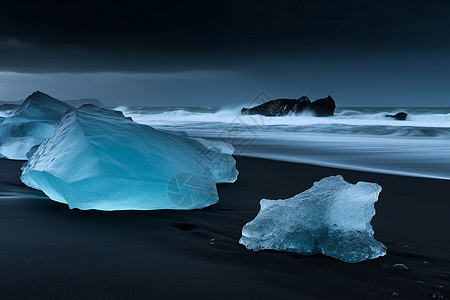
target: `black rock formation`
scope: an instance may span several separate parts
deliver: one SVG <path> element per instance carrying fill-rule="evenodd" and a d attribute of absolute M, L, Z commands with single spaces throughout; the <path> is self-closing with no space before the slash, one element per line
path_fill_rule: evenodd
<path fill-rule="evenodd" d="M 310 109 L 317 117 L 321 117 L 332 116 L 334 113 L 336 107 L 334 99 L 329 95 L 325 98 L 318 99 L 311 103 L 311 107 Z"/>
<path fill-rule="evenodd" d="M 258 114 L 266 116 L 284 116 L 290 114 L 300 114 L 309 111 L 313 113 L 319 117 L 331 116 L 334 114 L 335 106 L 335 102 L 330 95 L 326 98 L 318 99 L 313 102 L 312 103 L 307 96 L 303 96 L 298 99 L 278 99 L 269 101 L 257 106 L 250 108 L 242 108 L 241 113 L 244 114 L 249 114 L 251 115 Z"/>
<path fill-rule="evenodd" d="M 392 115 L 388 114 L 384 116 L 386 117 L 393 118 L 397 120 L 406 120 L 408 114 L 404 112 L 400 112 L 394 115 Z"/>

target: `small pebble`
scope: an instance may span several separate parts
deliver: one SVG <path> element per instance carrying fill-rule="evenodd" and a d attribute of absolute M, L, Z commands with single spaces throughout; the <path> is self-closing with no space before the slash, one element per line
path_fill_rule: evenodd
<path fill-rule="evenodd" d="M 426 283 L 425 282 L 420 280 L 418 280 L 415 282 L 422 284 Z"/>
<path fill-rule="evenodd" d="M 443 300 L 444 298 L 440 292 L 436 292 L 432 295 L 433 299 L 438 300 Z"/>
<path fill-rule="evenodd" d="M 404 264 L 394 264 L 393 267 L 394 269 L 399 270 L 407 271 L 409 270 L 407 266 Z"/>
<path fill-rule="evenodd" d="M 405 244 L 404 247 L 409 248 L 410 246 L 411 245 Z"/>
<path fill-rule="evenodd" d="M 442 285 L 438 285 L 438 289 L 439 288 L 443 289 L 445 287 Z"/>
<path fill-rule="evenodd" d="M 424 265 L 428 265 L 430 263 L 428 261 L 424 261 L 423 263 Z"/>
<path fill-rule="evenodd" d="M 394 297 L 399 297 L 399 294 L 395 292 L 393 292 L 392 295 Z"/>
<path fill-rule="evenodd" d="M 211 238 L 213 239 L 210 239 L 210 245 L 214 245 L 215 243 L 215 238 Z"/>

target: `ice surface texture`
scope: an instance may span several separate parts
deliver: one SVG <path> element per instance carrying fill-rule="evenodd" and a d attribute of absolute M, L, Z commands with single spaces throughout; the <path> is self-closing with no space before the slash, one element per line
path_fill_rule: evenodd
<path fill-rule="evenodd" d="M 41 190 L 55 201 L 67 203 L 70 208 L 112 210 L 190 209 L 201 208 L 214 204 L 218 201 L 215 182 L 232 182 L 236 180 L 237 172 L 234 159 L 229 153 L 227 159 L 227 173 L 222 173 L 213 169 L 216 164 L 211 163 L 209 155 L 219 151 L 212 147 L 206 147 L 200 142 L 183 135 L 157 130 L 149 126 L 136 123 L 129 118 L 124 117 L 121 112 L 99 108 L 93 105 L 85 105 L 68 111 L 58 124 L 52 136 L 30 152 L 29 162 L 24 165 L 21 179 L 26 185 Z"/>
<path fill-rule="evenodd" d="M 257 216 L 243 227 L 240 243 L 253 250 L 271 249 L 306 254 L 322 253 L 346 262 L 355 263 L 365 260 L 377 258 L 386 254 L 386 247 L 375 239 L 373 230 L 370 222 L 375 213 L 374 203 L 378 200 L 378 196 L 382 189 L 377 183 L 360 182 L 353 184 L 346 182 L 341 175 L 324 178 L 316 183 L 309 189 L 291 198 L 283 200 L 274 200 L 262 199 L 260 203 L 261 208 Z"/>
<path fill-rule="evenodd" d="M 0 154 L 10 159 L 26 159 L 26 154 L 33 146 L 41 143 L 52 134 L 58 121 L 68 109 L 73 107 L 41 92 L 37 91 L 27 97 L 20 107 L 0 123 Z"/>
<path fill-rule="evenodd" d="M 195 138 L 195 140 L 200 142 L 204 146 L 201 150 L 201 153 L 207 157 L 203 160 L 211 170 L 215 179 L 216 183 L 229 183 L 237 181 L 238 172 L 236 168 L 236 161 L 232 155 L 235 149 L 232 145 L 224 142 L 216 141 L 212 141 L 201 138 Z"/>

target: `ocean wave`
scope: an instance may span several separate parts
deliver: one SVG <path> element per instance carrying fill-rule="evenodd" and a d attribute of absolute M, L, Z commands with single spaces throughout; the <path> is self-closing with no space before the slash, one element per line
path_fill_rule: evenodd
<path fill-rule="evenodd" d="M 238 155 L 248 156 L 332 166 L 338 166 L 351 169 L 368 170 L 377 172 L 415 176 L 450 179 L 450 108 L 343 108 L 337 109 L 334 116 L 320 118 L 309 115 L 276 117 L 266 117 L 258 115 L 240 115 L 240 108 L 134 108 L 120 107 L 126 116 L 131 116 L 135 121 L 153 126 L 160 129 L 183 131 L 194 137 L 200 137 L 230 142 L 235 148 Z M 386 118 L 385 114 L 394 114 L 400 111 L 408 112 L 408 119 L 404 121 Z"/>
<path fill-rule="evenodd" d="M 424 123 L 423 125 L 429 124 L 434 125 L 442 122 L 446 123 L 450 123 L 450 113 L 440 113 L 424 112 L 420 113 L 416 112 L 408 112 L 408 108 L 403 110 L 392 110 L 372 113 L 368 112 L 352 110 L 344 110 L 336 113 L 332 118 L 342 120 L 348 119 L 351 120 L 379 120 L 386 121 L 386 115 L 393 115 L 400 111 L 403 111 L 409 114 L 408 115 L 407 122 L 416 123 Z M 397 121 L 395 120 L 389 120 L 392 121 Z"/>
<path fill-rule="evenodd" d="M 448 108 L 443 114 L 429 109 L 416 112 L 411 108 L 406 122 L 384 117 L 387 114 L 395 114 L 400 109 L 369 109 L 365 108 L 357 109 L 338 109 L 333 117 L 316 117 L 309 115 L 296 116 L 292 115 L 281 117 L 268 117 L 257 115 L 240 115 L 240 108 L 211 108 L 207 109 L 199 108 L 136 108 L 118 107 L 117 110 L 123 111 L 126 116 L 130 116 L 137 122 L 153 126 L 174 127 L 193 127 L 204 126 L 206 130 L 215 130 L 233 125 L 258 130 L 288 132 L 310 132 L 360 134 L 406 136 L 449 137 L 450 123 L 450 112 Z"/>

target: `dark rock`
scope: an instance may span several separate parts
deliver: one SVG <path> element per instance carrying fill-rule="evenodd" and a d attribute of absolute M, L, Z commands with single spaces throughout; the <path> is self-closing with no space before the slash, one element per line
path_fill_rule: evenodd
<path fill-rule="evenodd" d="M 329 95 L 325 98 L 318 99 L 311 103 L 311 109 L 317 117 L 322 117 L 331 116 L 334 114 L 335 108 L 335 102 L 332 97 Z"/>
<path fill-rule="evenodd" d="M 384 116 L 386 117 L 393 118 L 397 120 L 406 120 L 408 114 L 404 112 L 400 112 L 394 115 L 392 115 L 388 114 Z"/>
<path fill-rule="evenodd" d="M 245 114 L 253 115 L 258 114 L 266 116 L 284 116 L 290 114 L 296 114 L 304 111 L 311 106 L 311 101 L 307 97 L 303 96 L 298 99 L 278 99 L 269 101 L 262 104 L 249 109 L 243 107 L 240 113 Z"/>
<path fill-rule="evenodd" d="M 303 96 L 298 99 L 278 99 L 269 101 L 257 106 L 250 108 L 242 108 L 241 113 L 246 114 L 253 115 L 258 114 L 266 116 L 284 116 L 290 114 L 298 114 L 309 111 L 320 117 L 330 116 L 334 114 L 335 107 L 335 103 L 331 96 L 325 97 L 327 98 L 318 99 L 311 103 L 308 97 Z"/>

